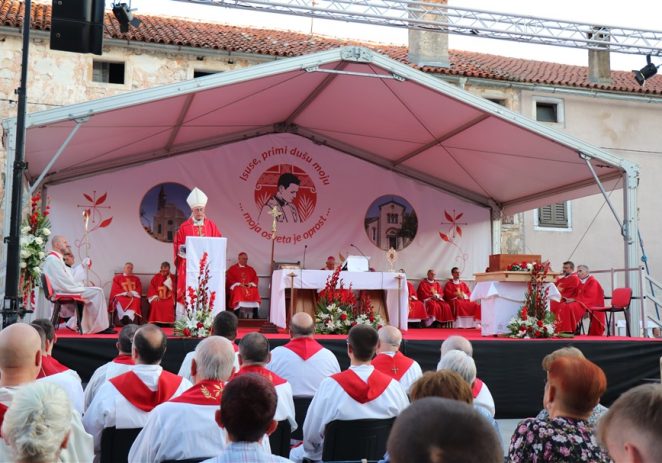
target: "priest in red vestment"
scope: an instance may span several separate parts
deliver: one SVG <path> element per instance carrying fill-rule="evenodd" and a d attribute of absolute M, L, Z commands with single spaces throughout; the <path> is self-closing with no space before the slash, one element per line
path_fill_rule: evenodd
<path fill-rule="evenodd" d="M 326 259 L 325 266 L 321 269 L 323 270 L 327 270 L 334 271 L 336 268 L 336 261 L 334 256 L 328 256 L 327 261 Z"/>
<path fill-rule="evenodd" d="M 603 335 L 605 327 L 605 312 L 592 312 L 588 309 L 592 307 L 604 307 L 604 291 L 599 282 L 590 273 L 589 268 L 585 265 L 579 265 L 577 268 L 577 276 L 579 280 L 579 284 L 577 288 L 575 297 L 567 297 L 572 295 L 572 289 L 565 289 L 565 294 L 561 292 L 564 297 L 564 301 L 554 304 L 552 308 L 557 318 L 557 331 L 574 333 L 579 323 L 587 312 L 590 317 L 590 326 L 588 334 L 598 336 Z M 572 279 L 568 281 L 570 287 Z"/>
<path fill-rule="evenodd" d="M 238 262 L 227 269 L 226 276 L 226 289 L 230 302 L 229 307 L 236 311 L 238 309 L 249 318 L 253 318 L 254 312 L 256 312 L 260 305 L 261 299 L 257 288 L 258 284 L 258 277 L 254 268 L 248 265 L 248 256 L 246 252 L 241 252 L 238 256 Z"/>
<path fill-rule="evenodd" d="M 420 281 L 418 289 L 418 298 L 423 301 L 428 317 L 444 325 L 452 324 L 454 318 L 449 304 L 443 300 L 443 290 L 439 282 L 435 281 L 435 273 L 431 268 L 427 273 L 427 278 Z"/>
<path fill-rule="evenodd" d="M 424 304 L 418 299 L 415 287 L 411 282 L 407 280 L 408 295 L 409 307 L 409 311 L 408 320 L 420 320 L 422 321 L 428 318 L 427 314 L 425 310 Z M 406 273 L 404 269 L 400 269 L 399 272 L 403 274 Z"/>
<path fill-rule="evenodd" d="M 181 224 L 173 242 L 174 256 L 174 261 L 177 277 L 176 303 L 185 306 L 186 284 L 186 254 L 185 245 L 187 236 L 210 237 L 220 237 L 222 236 L 215 223 L 206 217 L 205 210 L 208 199 L 206 195 L 196 187 L 191 192 L 187 198 L 187 202 L 190 207 L 192 212 L 191 217 Z"/>
<path fill-rule="evenodd" d="M 150 304 L 149 323 L 173 324 L 175 321 L 175 301 L 174 294 L 176 278 L 170 271 L 170 264 L 167 262 L 163 262 L 160 267 L 160 271 L 151 279 L 148 291 L 148 300 Z"/>
<path fill-rule="evenodd" d="M 117 317 L 124 325 L 134 321 L 136 317 L 142 318 L 141 307 L 141 301 L 142 287 L 140 279 L 133 273 L 133 263 L 127 262 L 124 266 L 123 273 L 114 276 L 110 295 L 108 309 L 111 314 L 117 313 Z"/>
<path fill-rule="evenodd" d="M 470 317 L 478 321 L 481 319 L 481 308 L 479 303 L 469 301 L 471 292 L 467 284 L 460 279 L 460 271 L 458 267 L 452 267 L 451 272 L 452 278 L 445 283 L 444 290 L 444 299 L 450 303 L 456 317 Z M 472 326 L 460 326 L 463 327 L 473 327 L 473 323 Z"/>
<path fill-rule="evenodd" d="M 562 306 L 567 302 L 571 302 L 576 299 L 581 282 L 575 271 L 575 267 L 573 261 L 567 261 L 563 263 L 563 273 L 556 280 L 555 284 L 561 296 L 561 301 L 550 301 L 550 308 L 557 318 L 557 327 L 571 328 L 569 325 L 565 326 L 559 319 L 559 312 Z M 575 331 L 573 326 L 572 330 L 568 329 L 570 331 Z"/>

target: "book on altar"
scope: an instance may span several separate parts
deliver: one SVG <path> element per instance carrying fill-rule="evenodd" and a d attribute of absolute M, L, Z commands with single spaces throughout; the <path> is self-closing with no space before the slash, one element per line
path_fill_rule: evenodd
<path fill-rule="evenodd" d="M 350 255 L 346 259 L 341 266 L 342 270 L 352 272 L 369 272 L 369 257 L 363 256 Z"/>
<path fill-rule="evenodd" d="M 227 238 L 211 237 L 202 237 L 188 236 L 185 243 L 187 256 L 186 269 L 186 288 L 190 287 L 197 291 L 198 279 L 200 272 L 200 262 L 205 252 L 207 253 L 209 275 L 208 290 L 216 292 L 215 304 L 213 311 L 213 316 L 225 309 L 225 283 Z"/>

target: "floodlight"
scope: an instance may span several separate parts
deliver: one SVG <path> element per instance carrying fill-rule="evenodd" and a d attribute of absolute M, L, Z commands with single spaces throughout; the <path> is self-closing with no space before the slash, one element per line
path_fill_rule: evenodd
<path fill-rule="evenodd" d="M 141 20 L 133 16 L 132 10 L 130 8 L 126 3 L 114 3 L 112 10 L 114 15 L 118 21 L 120 25 L 120 30 L 123 34 L 129 31 L 129 26 L 137 27 L 141 24 Z"/>
<path fill-rule="evenodd" d="M 647 54 L 647 65 L 642 68 L 643 69 L 637 70 L 633 70 L 634 77 L 637 82 L 640 86 L 643 86 L 646 80 L 652 77 L 657 74 L 658 66 L 651 62 L 651 56 Z"/>

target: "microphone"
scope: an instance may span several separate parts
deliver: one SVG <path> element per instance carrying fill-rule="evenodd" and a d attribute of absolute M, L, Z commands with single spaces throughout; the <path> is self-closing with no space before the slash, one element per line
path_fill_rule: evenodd
<path fill-rule="evenodd" d="M 356 249 L 362 256 L 368 258 L 366 259 L 370 259 L 358 248 L 359 247 L 353 244 L 350 244 L 350 246 Z"/>
<path fill-rule="evenodd" d="M 302 270 L 306 269 L 305 268 L 306 256 L 307 247 L 307 243 L 304 247 L 303 259 Z"/>

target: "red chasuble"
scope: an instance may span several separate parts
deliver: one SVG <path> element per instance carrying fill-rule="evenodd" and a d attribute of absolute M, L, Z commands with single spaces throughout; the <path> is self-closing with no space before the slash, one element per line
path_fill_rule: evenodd
<path fill-rule="evenodd" d="M 43 355 L 42 358 L 42 366 L 39 372 L 37 379 L 56 374 L 69 370 L 69 368 L 63 365 L 51 356 Z"/>
<path fill-rule="evenodd" d="M 204 380 L 196 384 L 174 399 L 170 400 L 170 402 L 181 403 L 185 403 L 197 405 L 208 405 L 219 406 L 224 385 L 223 381 L 213 380 Z"/>
<path fill-rule="evenodd" d="M 249 373 L 254 373 L 259 374 L 263 376 L 269 380 L 274 386 L 277 386 L 286 383 L 287 381 L 269 370 L 263 367 L 256 365 L 249 365 L 247 366 L 242 366 L 238 372 L 234 376 L 238 376 Z"/>
<path fill-rule="evenodd" d="M 574 302 L 561 302 L 552 305 L 552 311 L 555 311 L 557 318 L 556 324 L 558 331 L 570 332 L 574 332 L 577 326 L 587 309 L 594 307 L 604 307 L 604 291 L 600 284 L 593 276 L 589 276 L 584 283 L 580 282 Z M 606 317 L 604 312 L 591 312 L 591 322 L 588 335 L 600 336 L 604 334 L 605 322 Z"/>
<path fill-rule="evenodd" d="M 445 283 L 444 290 L 444 299 L 451 304 L 456 316 L 461 316 L 474 317 L 476 320 L 481 318 L 480 306 L 478 303 L 472 302 L 469 299 L 471 292 L 467 284 L 461 281 L 456 284 L 451 278 Z"/>
<path fill-rule="evenodd" d="M 388 387 L 393 378 L 375 369 L 369 377 L 367 383 L 362 380 L 353 370 L 349 369 L 339 373 L 335 374 L 331 376 L 351 398 L 362 404 L 372 401 L 379 397 Z"/>
<path fill-rule="evenodd" d="M 176 301 L 185 304 L 186 286 L 186 259 L 178 256 L 180 247 L 185 245 L 187 236 L 210 237 L 221 237 L 221 234 L 214 222 L 206 217 L 202 226 L 198 226 L 194 225 L 193 218 L 191 217 L 184 222 L 180 226 L 173 242 L 175 268 L 177 269 L 177 282 Z"/>
<path fill-rule="evenodd" d="M 449 304 L 443 300 L 432 298 L 436 295 L 443 296 L 443 291 L 440 284 L 436 281 L 430 282 L 426 279 L 424 279 L 419 283 L 418 292 L 418 298 L 424 302 L 425 307 L 428 317 L 434 317 L 436 321 L 443 322 L 441 323 L 455 321 Z"/>
<path fill-rule="evenodd" d="M 423 320 L 428 318 L 423 302 L 417 299 L 416 292 L 413 284 L 408 281 L 407 283 L 408 287 L 409 299 L 409 312 L 408 319 L 419 319 Z"/>
<path fill-rule="evenodd" d="M 174 290 L 176 287 L 176 280 L 175 275 L 169 274 L 172 283 L 171 285 L 173 292 L 164 284 L 168 277 L 158 273 L 151 279 L 148 291 L 148 299 L 156 296 L 157 298 L 152 300 L 150 306 L 149 323 L 160 323 L 171 324 L 175 322 L 175 305 Z"/>
<path fill-rule="evenodd" d="M 156 391 L 150 390 L 134 372 L 130 371 L 109 380 L 126 400 L 134 406 L 142 411 L 149 412 L 158 405 L 170 399 L 175 393 L 179 387 L 183 378 L 167 371 L 163 370 L 159 378 Z"/>
<path fill-rule="evenodd" d="M 414 360 L 405 356 L 399 351 L 392 357 L 387 354 L 378 354 L 371 362 L 375 369 L 389 376 L 398 381 L 400 380 L 413 364 Z"/>
<path fill-rule="evenodd" d="M 242 302 L 255 302 L 260 303 L 261 299 L 257 288 L 258 280 L 257 274 L 253 267 L 247 266 L 241 266 L 237 263 L 228 268 L 226 275 L 226 289 L 230 298 L 230 307 L 234 309 Z M 255 286 L 245 286 L 250 283 L 257 285 Z M 233 289 L 229 289 L 236 284 L 237 284 Z"/>
<path fill-rule="evenodd" d="M 324 347 L 315 340 L 311 338 L 295 338 L 283 346 L 298 355 L 302 360 L 306 361 L 313 356 Z"/>
<path fill-rule="evenodd" d="M 114 363 L 129 365 L 134 365 L 135 363 L 131 355 L 127 354 L 120 354 L 111 361 Z"/>
<path fill-rule="evenodd" d="M 115 276 L 113 279 L 109 301 L 108 310 L 111 313 L 115 311 L 115 306 L 118 301 L 125 310 L 133 310 L 138 317 L 142 317 L 141 310 L 141 298 L 128 295 L 119 295 L 122 293 L 133 291 L 137 292 L 140 296 L 142 293 L 142 286 L 140 280 L 137 276 L 120 274 Z"/>

